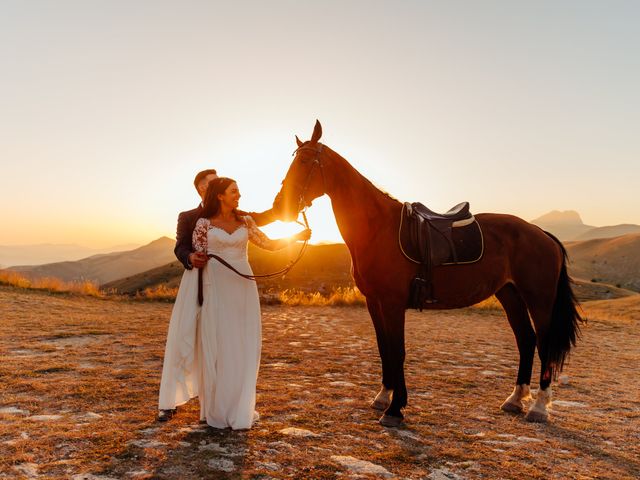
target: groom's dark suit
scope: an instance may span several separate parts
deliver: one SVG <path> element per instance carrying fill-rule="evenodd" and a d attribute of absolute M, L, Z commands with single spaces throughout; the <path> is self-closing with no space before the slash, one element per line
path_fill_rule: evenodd
<path fill-rule="evenodd" d="M 188 259 L 189 255 L 193 252 L 192 241 L 193 232 L 198 219 L 202 211 L 201 205 L 194 209 L 180 213 L 178 219 L 176 238 L 176 244 L 174 252 L 178 260 L 184 265 L 187 270 L 193 268 Z M 261 213 L 237 211 L 241 215 L 248 215 L 252 217 L 258 226 L 266 225 L 276 220 L 275 216 L 271 209 Z"/>

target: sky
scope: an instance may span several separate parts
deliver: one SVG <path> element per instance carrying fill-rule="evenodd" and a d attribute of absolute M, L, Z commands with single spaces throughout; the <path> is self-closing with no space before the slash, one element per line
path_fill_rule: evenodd
<path fill-rule="evenodd" d="M 640 224 L 640 28 L 640 2 L 575 0 L 523 2 L 501 1 L 248 1 L 0 0 L 0 245 L 66 243 L 95 247 L 148 242 L 164 235 L 174 237 L 178 212 L 193 208 L 200 202 L 192 183 L 195 173 L 208 167 L 237 180 L 242 194 L 241 209 L 257 212 L 269 208 L 292 159 L 296 136 L 309 139 L 316 119 L 323 123 L 323 141 L 374 183 L 402 201 L 419 201 L 441 212 L 462 201 L 469 201 L 473 212 L 505 212 L 530 220 L 553 210 L 577 210 L 588 225 Z M 326 196 L 315 201 L 308 214 L 315 242 L 341 240 Z M 275 225 L 265 230 L 274 238 L 297 230 L 292 225 Z"/>

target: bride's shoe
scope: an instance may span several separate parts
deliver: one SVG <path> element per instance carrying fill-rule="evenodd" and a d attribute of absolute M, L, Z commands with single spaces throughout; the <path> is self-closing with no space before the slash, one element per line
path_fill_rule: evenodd
<path fill-rule="evenodd" d="M 163 410 L 159 410 L 158 416 L 157 419 L 159 422 L 165 422 L 169 420 L 174 416 L 177 411 L 178 410 L 174 408 L 174 409 Z"/>

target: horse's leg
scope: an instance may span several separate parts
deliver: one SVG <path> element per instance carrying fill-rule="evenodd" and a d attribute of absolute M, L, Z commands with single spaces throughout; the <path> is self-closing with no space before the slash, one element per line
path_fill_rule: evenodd
<path fill-rule="evenodd" d="M 566 359 L 580 334 L 580 325 L 583 321 L 578 310 L 578 303 L 572 290 L 570 278 L 567 271 L 567 251 L 559 240 L 550 235 L 557 245 L 560 256 L 557 271 L 551 279 L 547 278 L 546 281 L 538 276 L 538 284 L 540 288 L 531 291 L 537 292 L 537 298 L 527 299 L 527 304 L 530 310 L 537 336 L 538 350 L 541 361 L 540 387 L 536 401 L 527 414 L 526 419 L 530 421 L 545 422 L 548 418 L 547 408 L 552 402 L 551 383 L 555 369 L 561 371 Z"/>
<path fill-rule="evenodd" d="M 549 342 L 549 338 L 553 307 L 555 295 L 549 293 L 545 296 L 543 288 L 542 291 L 535 294 L 527 294 L 526 299 L 536 332 L 538 354 L 541 362 L 541 367 L 538 393 L 535 401 L 531 406 L 526 414 L 525 419 L 532 422 L 546 422 L 549 416 L 548 409 L 551 403 L 552 399 L 551 383 L 553 371 L 552 366 L 548 363 Z"/>
<path fill-rule="evenodd" d="M 375 329 L 378 348 L 381 360 L 382 370 L 382 385 L 380 390 L 371 404 L 371 407 L 377 410 L 385 410 L 389 407 L 393 390 L 390 382 L 389 363 L 389 359 L 387 354 L 386 341 L 384 333 L 383 322 L 384 318 L 382 314 L 379 301 L 367 298 L 367 306 Z"/>
<path fill-rule="evenodd" d="M 531 324 L 526 304 L 513 284 L 509 283 L 500 289 L 496 294 L 506 313 L 510 325 L 515 335 L 520 357 L 516 385 L 512 393 L 501 406 L 502 410 L 514 413 L 521 413 L 524 409 L 523 400 L 531 399 L 530 390 L 530 384 L 536 344 L 536 336 Z"/>
<path fill-rule="evenodd" d="M 537 336 L 538 340 L 537 344 L 539 357 L 541 362 L 541 368 L 539 384 L 539 389 L 534 403 L 530 408 L 525 417 L 526 421 L 537 422 L 546 422 L 549 416 L 548 409 L 552 401 L 552 393 L 551 382 L 553 374 L 553 370 L 548 361 L 548 328 L 543 329 L 537 329 Z"/>
<path fill-rule="evenodd" d="M 405 307 L 401 305 L 386 304 L 382 303 L 381 305 L 384 318 L 384 332 L 387 340 L 386 347 L 387 346 L 390 365 L 390 376 L 389 380 L 393 390 L 391 402 L 384 414 L 380 419 L 380 423 L 384 426 L 391 427 L 397 427 L 403 424 L 403 416 L 401 409 L 407 405 L 407 392 L 404 375 L 405 346 L 404 339 Z"/>

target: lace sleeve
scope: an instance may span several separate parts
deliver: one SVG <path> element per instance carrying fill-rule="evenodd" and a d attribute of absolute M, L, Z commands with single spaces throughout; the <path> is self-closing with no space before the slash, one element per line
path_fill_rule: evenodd
<path fill-rule="evenodd" d="M 245 216 L 244 218 L 247 226 L 249 239 L 252 243 L 261 248 L 269 250 L 273 250 L 277 249 L 272 240 L 258 228 L 255 222 L 251 216 Z"/>
<path fill-rule="evenodd" d="M 197 222 L 193 232 L 192 239 L 193 248 L 195 252 L 207 252 L 207 233 L 209 225 L 209 220 L 204 218 L 199 218 Z"/>

